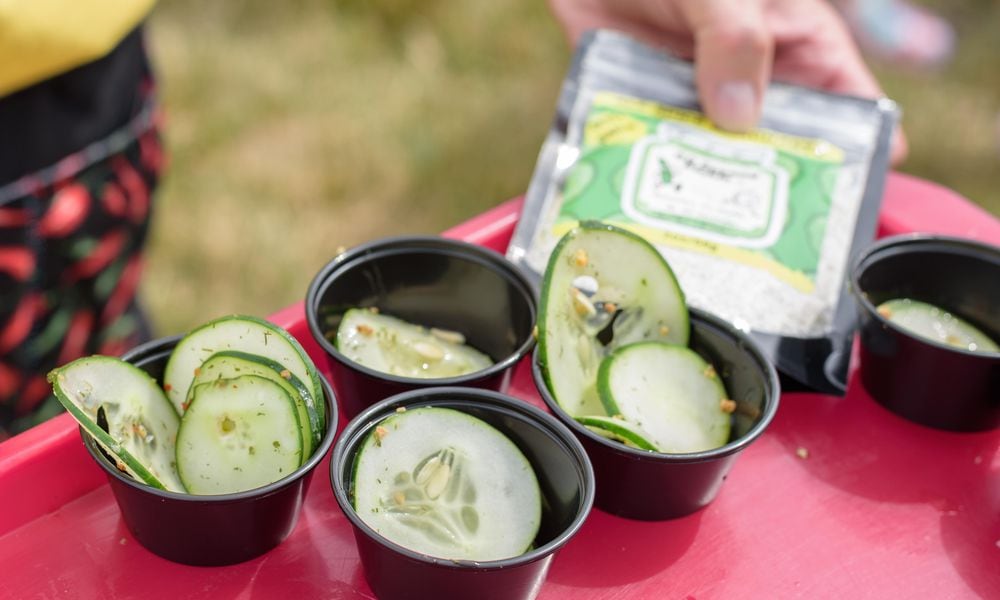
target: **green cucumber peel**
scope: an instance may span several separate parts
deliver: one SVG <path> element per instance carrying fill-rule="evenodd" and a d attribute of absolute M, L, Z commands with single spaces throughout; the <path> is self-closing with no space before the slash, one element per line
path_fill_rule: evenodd
<path fill-rule="evenodd" d="M 177 474 L 174 462 L 174 444 L 179 421 L 176 411 L 155 380 L 138 367 L 114 357 L 90 356 L 75 360 L 50 372 L 47 377 L 58 400 L 103 450 L 115 460 L 115 466 L 138 481 L 159 489 L 183 493 L 184 488 Z M 102 410 L 109 426 L 106 432 L 98 423 L 98 412 Z"/>
<path fill-rule="evenodd" d="M 295 472 L 302 463 L 303 451 L 298 409 L 286 389 L 271 379 L 255 375 L 243 375 L 236 378 L 215 380 L 195 386 L 191 403 L 181 419 L 176 446 L 178 474 L 187 492 L 199 495 L 209 495 L 235 493 L 271 484 Z"/>
<path fill-rule="evenodd" d="M 203 363 L 193 381 L 185 404 L 189 405 L 193 397 L 194 390 L 198 385 L 221 379 L 233 379 L 242 375 L 256 375 L 270 379 L 283 388 L 293 400 L 298 410 L 299 420 L 302 425 L 303 464 L 308 461 L 314 449 L 319 446 L 325 429 L 316 406 L 318 402 L 312 396 L 309 387 L 282 365 L 265 357 L 236 350 L 224 350 L 214 354 Z"/>
<path fill-rule="evenodd" d="M 575 416 L 575 420 L 597 434 L 635 448 L 648 451 L 658 451 L 657 447 L 647 439 L 648 434 L 632 423 L 622 418 L 611 417 L 604 415 Z"/>
<path fill-rule="evenodd" d="M 544 380 L 555 401 L 571 415 L 593 415 L 603 412 L 595 383 L 599 366 L 603 358 L 621 346 L 644 340 L 659 340 L 681 345 L 688 344 L 690 321 L 683 293 L 668 263 L 652 244 L 632 232 L 599 222 L 585 221 L 564 235 L 553 250 L 543 277 L 538 328 L 539 361 Z"/>
<path fill-rule="evenodd" d="M 485 369 L 493 364 L 492 358 L 467 344 L 463 335 L 458 332 L 442 330 L 408 322 L 397 317 L 376 312 L 366 308 L 352 308 L 344 313 L 336 334 L 335 347 L 349 359 L 368 368 L 393 375 L 417 378 L 441 378 L 456 377 Z"/>
<path fill-rule="evenodd" d="M 483 561 L 504 559 L 522 554 L 531 548 L 541 523 L 541 492 L 534 472 L 526 457 L 510 439 L 491 425 L 471 415 L 449 408 L 421 407 L 391 414 L 373 427 L 358 448 L 352 473 L 352 503 L 359 517 L 380 535 L 410 550 L 445 559 Z"/>
<path fill-rule="evenodd" d="M 897 298 L 882 303 L 876 308 L 879 314 L 907 332 L 927 340 L 955 348 L 972 352 L 991 353 L 1000 352 L 1000 345 L 974 325 L 950 312 L 931 304 L 908 298 Z"/>
<path fill-rule="evenodd" d="M 320 422 L 326 423 L 325 404 L 318 400 L 323 398 L 323 390 L 317 369 L 298 341 L 283 329 L 263 319 L 244 315 L 233 315 L 215 319 L 193 330 L 178 342 L 167 363 L 164 375 L 164 388 L 179 414 L 183 414 L 185 402 L 197 369 L 211 355 L 224 350 L 236 350 L 265 357 L 282 365 L 303 382 L 307 382 L 314 399 Z"/>
<path fill-rule="evenodd" d="M 648 440 L 662 453 L 687 453 L 705 451 L 727 444 L 731 428 L 731 415 L 726 408 L 730 403 L 723 383 L 712 365 L 690 348 L 653 341 L 623 346 L 607 357 L 599 367 L 597 388 L 607 413 L 620 416 L 648 434 Z"/>

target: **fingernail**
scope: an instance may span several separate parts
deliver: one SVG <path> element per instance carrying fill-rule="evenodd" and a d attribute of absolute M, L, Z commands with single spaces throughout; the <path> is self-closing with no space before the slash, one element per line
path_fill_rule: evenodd
<path fill-rule="evenodd" d="M 716 125 L 723 129 L 734 131 L 746 131 L 752 128 L 756 123 L 758 111 L 756 95 L 753 87 L 749 82 L 741 81 L 727 82 L 719 85 L 715 94 L 712 118 Z"/>

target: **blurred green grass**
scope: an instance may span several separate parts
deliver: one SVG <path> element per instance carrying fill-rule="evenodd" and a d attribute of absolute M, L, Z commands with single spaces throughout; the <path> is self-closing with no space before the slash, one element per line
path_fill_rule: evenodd
<path fill-rule="evenodd" d="M 897 101 L 903 110 L 903 126 L 909 138 L 911 150 L 909 158 L 899 170 L 931 180 L 956 190 L 996 215 L 1000 215 L 1000 3 L 993 0 L 937 0 L 923 3 L 932 6 L 952 23 L 956 31 L 957 51 L 953 61 L 940 71 L 931 73 L 918 73 L 902 71 L 874 63 L 876 73 L 888 96 Z"/>
<path fill-rule="evenodd" d="M 216 315 L 236 312 L 265 315 L 303 298 L 312 275 L 342 247 L 390 234 L 437 232 L 525 191 L 571 54 L 544 1 L 522 0 L 494 3 L 435 0 L 297 0 L 286 2 L 201 3 L 189 0 L 160 3 L 150 22 L 150 39 L 168 116 L 166 136 L 173 162 L 159 192 L 143 294 L 159 334 L 182 332 Z M 996 31 L 1000 31 L 1000 6 L 990 1 L 938 3 L 960 30 L 961 47 L 953 65 L 940 73 L 920 74 L 877 69 L 887 93 L 902 105 L 912 156 L 901 170 L 945 184 L 1000 215 L 1000 71 L 997 67 Z"/>

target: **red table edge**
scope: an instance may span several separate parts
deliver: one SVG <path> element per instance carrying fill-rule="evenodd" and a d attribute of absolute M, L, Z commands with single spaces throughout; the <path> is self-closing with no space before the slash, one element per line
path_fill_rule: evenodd
<path fill-rule="evenodd" d="M 64 414 L 0 443 L 0 491 L 5 499 L 0 514 L 0 536 L 50 512 L 105 483 L 103 472 L 89 457 L 82 443 L 76 423 L 70 415 Z M 1000 222 L 989 213 L 948 188 L 908 175 L 892 172 L 887 180 L 879 222 L 879 237 L 906 232 L 932 232 L 974 239 L 1000 245 Z M 498 252 L 505 251 L 523 204 L 523 198 L 514 198 L 441 233 L 445 236 L 485 245 Z M 304 304 L 301 300 L 268 316 L 269 320 L 287 329 L 301 329 L 304 318 Z M 298 331 L 298 336 L 308 351 L 315 343 L 301 338 L 309 333 Z"/>
<path fill-rule="evenodd" d="M 949 188 L 913 176 L 900 173 L 891 173 L 888 178 L 879 217 L 878 237 L 883 237 L 908 232 L 937 233 L 976 240 L 1000 246 L 1000 220 L 990 213 Z"/>

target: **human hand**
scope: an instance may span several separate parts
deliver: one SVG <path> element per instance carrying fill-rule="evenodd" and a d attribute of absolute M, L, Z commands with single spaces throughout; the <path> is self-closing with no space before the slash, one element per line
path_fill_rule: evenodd
<path fill-rule="evenodd" d="M 759 120 L 765 87 L 770 78 L 833 92 L 873 98 L 885 95 L 864 62 L 843 21 L 826 0 L 549 0 L 553 11 L 573 44 L 588 29 L 605 28 L 620 30 L 653 45 L 666 48 L 676 55 L 694 61 L 696 87 L 705 112 L 719 127 L 734 131 L 747 131 Z M 901 162 L 908 152 L 905 137 L 898 129 L 892 145 L 891 156 L 893 164 Z"/>

